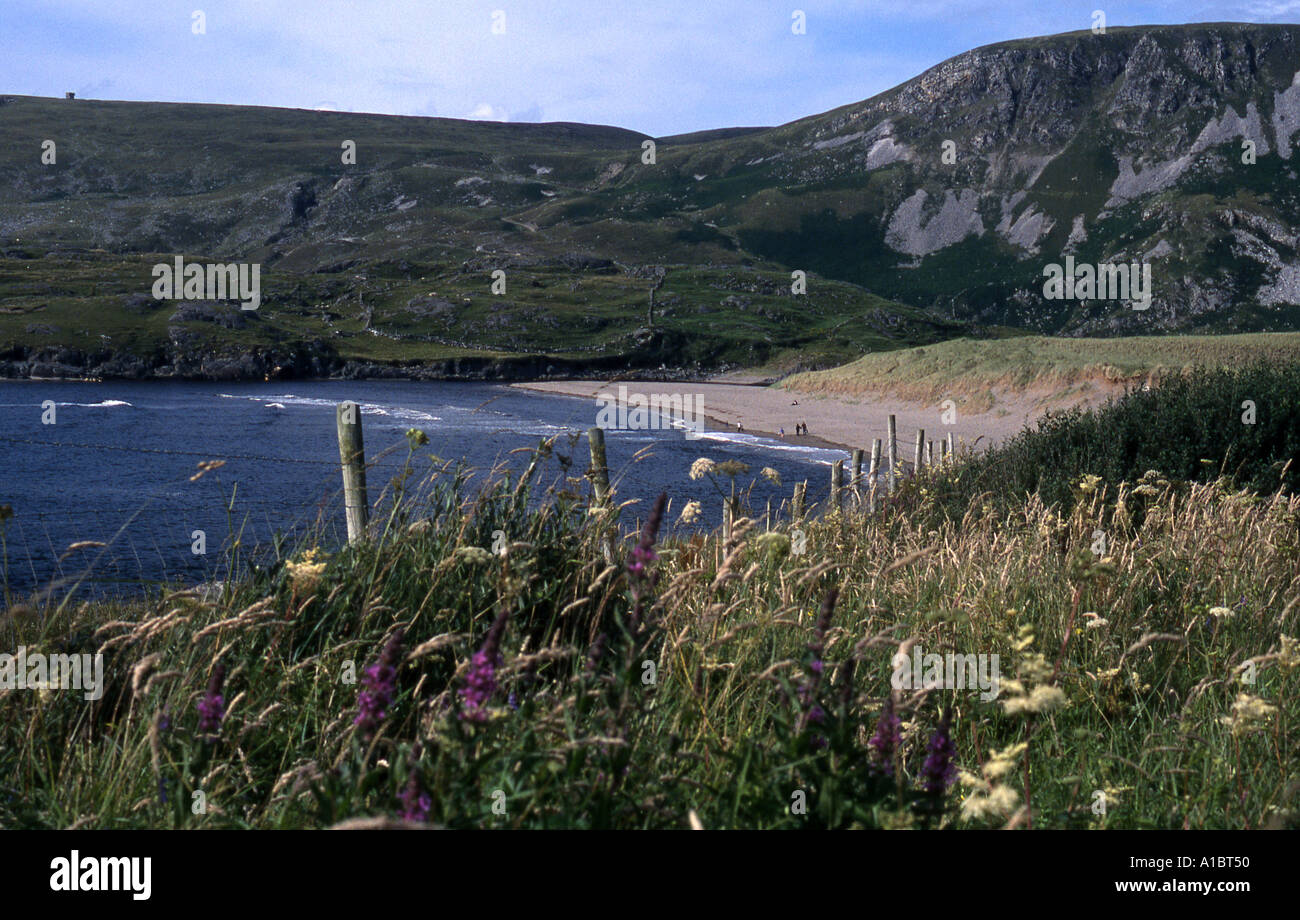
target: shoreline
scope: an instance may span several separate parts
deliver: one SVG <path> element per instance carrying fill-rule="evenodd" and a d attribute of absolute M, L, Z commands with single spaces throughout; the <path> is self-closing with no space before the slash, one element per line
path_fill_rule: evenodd
<path fill-rule="evenodd" d="M 741 432 L 722 415 L 715 414 L 706 408 L 702 414 L 707 421 L 718 426 L 705 429 L 707 433 L 726 433 L 751 435 L 797 446 L 831 450 L 845 450 L 851 452 L 854 448 L 847 444 L 812 435 L 795 435 L 788 428 L 783 438 L 780 431 L 746 426 Z M 605 386 L 628 385 L 628 380 L 616 380 L 605 382 L 577 381 L 545 381 L 509 383 L 509 388 L 580 400 L 595 399 L 594 395 L 581 392 L 568 392 L 564 389 L 571 384 L 576 388 L 586 385 L 596 388 L 595 392 L 601 392 Z M 734 384 L 645 381 L 632 381 L 640 385 L 662 385 L 672 387 L 697 387 L 706 388 L 724 386 L 746 387 L 762 389 L 760 384 Z M 647 392 L 643 387 L 636 390 L 629 388 L 629 392 Z"/>
<path fill-rule="evenodd" d="M 985 450 L 1019 433 L 1051 409 L 1061 409 L 1061 404 L 1047 406 L 1031 392 L 999 395 L 1002 401 L 993 410 L 980 413 L 966 412 L 959 406 L 947 424 L 942 406 L 890 397 L 846 397 L 780 389 L 759 376 L 732 373 L 731 382 L 711 380 L 654 380 L 629 377 L 510 380 L 422 380 L 411 377 L 386 378 L 390 382 L 492 384 L 518 390 L 594 401 L 601 393 L 617 399 L 618 387 L 627 387 L 627 394 L 692 397 L 698 401 L 701 416 L 709 423 L 706 432 L 750 435 L 790 446 L 850 452 L 861 448 L 869 453 L 874 439 L 886 440 L 888 416 L 896 416 L 900 459 L 909 463 L 914 454 L 916 432 L 923 429 L 926 441 L 939 442 L 952 432 L 957 450 Z M 173 378 L 145 378 L 128 382 L 150 384 L 185 382 L 229 383 L 350 382 L 358 378 L 329 377 L 193 381 Z M 26 378 L 6 378 L 7 382 L 104 384 L 119 381 L 82 378 Z M 794 435 L 794 427 L 805 421 L 813 434 Z M 933 447 L 936 462 L 941 453 L 938 442 Z M 592 426 L 596 422 L 593 405 Z"/>
<path fill-rule="evenodd" d="M 1006 440 L 1043 415 L 1047 408 L 1038 404 L 1029 394 L 985 413 L 945 413 L 942 406 L 881 397 L 847 398 L 805 393 L 752 384 L 714 383 L 684 383 L 677 381 L 636 381 L 616 379 L 603 381 L 581 380 L 519 382 L 508 385 L 514 389 L 594 400 L 601 394 L 617 399 L 618 387 L 626 387 L 627 395 L 693 396 L 702 407 L 701 414 L 720 431 L 737 433 L 737 424 L 744 424 L 743 432 L 798 446 L 850 451 L 861 448 L 869 453 L 874 439 L 881 439 L 884 451 L 890 414 L 896 416 L 900 460 L 912 459 L 917 431 L 924 431 L 925 441 L 938 442 L 952 432 L 957 450 L 982 450 Z M 795 437 L 792 432 L 797 422 L 806 422 L 813 434 Z M 940 446 L 934 443 L 934 456 L 939 459 Z M 778 430 L 785 427 L 784 439 Z"/>

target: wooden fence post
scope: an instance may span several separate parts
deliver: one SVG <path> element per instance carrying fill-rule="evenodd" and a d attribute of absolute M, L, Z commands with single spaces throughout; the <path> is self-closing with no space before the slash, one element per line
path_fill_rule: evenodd
<path fill-rule="evenodd" d="M 889 465 L 888 472 L 888 489 L 891 494 L 895 492 L 898 462 L 897 428 L 895 414 L 888 417 L 888 461 Z"/>
<path fill-rule="evenodd" d="M 336 406 L 336 421 L 344 488 L 346 520 L 349 544 L 364 539 L 368 522 L 368 504 L 365 471 L 365 461 L 360 408 L 356 402 L 346 401 Z"/>
<path fill-rule="evenodd" d="M 918 429 L 916 435 L 914 453 L 914 461 L 913 476 L 919 476 L 923 466 L 924 429 Z"/>
<path fill-rule="evenodd" d="M 604 430 L 599 427 L 594 427 L 588 430 L 588 437 L 591 463 L 590 474 L 594 496 L 596 503 L 603 506 L 608 504 L 610 492 Z"/>
<path fill-rule="evenodd" d="M 851 469 L 851 479 L 850 486 L 854 495 L 855 505 L 861 505 L 862 471 L 864 452 L 862 449 L 856 449 L 852 452 Z"/>
<path fill-rule="evenodd" d="M 876 502 L 880 461 L 881 457 L 881 439 L 873 439 L 868 479 L 869 511 L 876 512 Z"/>
<path fill-rule="evenodd" d="M 955 442 L 955 437 L 954 433 L 950 431 L 947 436 L 948 452 L 950 461 L 954 463 L 956 459 Z"/>
<path fill-rule="evenodd" d="M 934 464 L 934 443 L 932 439 L 926 441 L 925 460 L 926 466 L 929 468 L 933 468 Z"/>
<path fill-rule="evenodd" d="M 840 459 L 832 463 L 831 472 L 831 493 L 830 498 L 832 509 L 838 512 L 842 505 L 843 475 L 844 461 Z"/>
<path fill-rule="evenodd" d="M 792 497 L 791 506 L 791 519 L 797 521 L 802 519 L 805 510 L 806 488 L 807 484 L 806 481 L 795 484 Z"/>
<path fill-rule="evenodd" d="M 593 490 L 594 504 L 602 510 L 610 508 L 611 500 L 604 430 L 599 427 L 594 427 L 588 430 L 588 439 L 591 465 L 589 471 Z M 609 527 L 604 526 L 602 521 L 600 547 L 604 558 L 608 564 L 613 561 L 613 543 Z"/>

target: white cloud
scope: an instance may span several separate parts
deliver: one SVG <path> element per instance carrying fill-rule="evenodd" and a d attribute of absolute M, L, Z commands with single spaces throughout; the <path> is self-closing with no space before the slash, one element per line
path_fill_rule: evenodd
<path fill-rule="evenodd" d="M 472 119 L 506 122 L 510 120 L 508 114 L 504 111 L 488 103 L 480 103 L 471 111 L 465 117 Z"/>
<path fill-rule="evenodd" d="M 989 42 L 1088 28 L 1097 1 L 1043 4 L 1040 0 L 664 0 L 651 4 L 611 4 L 606 0 L 512 0 L 508 5 L 467 0 L 204 0 L 200 3 L 173 0 L 0 0 L 0 84 L 6 92 L 53 95 L 109 78 L 115 98 L 234 103 L 416 115 L 472 113 L 468 117 L 496 120 L 559 120 L 619 125 L 657 136 L 732 125 L 778 124 L 869 98 L 960 52 Z M 1113 25 L 1168 21 L 1276 18 L 1300 7 L 1300 0 L 1149 0 L 1127 3 L 1109 19 Z M 191 35 L 190 14 L 197 5 L 207 14 L 207 35 Z M 500 5 L 508 12 L 506 34 L 493 35 L 491 12 Z M 790 33 L 793 9 L 807 13 L 807 35 Z"/>

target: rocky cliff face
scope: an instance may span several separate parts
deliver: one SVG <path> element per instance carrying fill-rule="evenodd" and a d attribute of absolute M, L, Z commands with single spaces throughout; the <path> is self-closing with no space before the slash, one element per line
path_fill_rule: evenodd
<path fill-rule="evenodd" d="M 862 249 L 858 265 L 812 253 L 818 267 L 914 302 L 930 294 L 962 315 L 1055 331 L 1090 333 L 1182 328 L 1206 324 L 1219 329 L 1293 327 L 1297 267 L 1294 138 L 1300 122 L 1300 27 L 1226 24 L 1078 33 L 985 47 L 960 55 L 881 96 L 772 131 L 786 149 L 772 152 L 770 175 L 805 198 L 820 188 L 851 188 L 859 194 L 831 206 L 834 220 Z M 1094 303 L 1043 303 L 1041 268 L 1068 255 L 1090 262 L 1152 262 L 1157 291 L 1148 312 Z M 755 248 L 773 257 L 797 258 L 796 233 L 772 234 L 757 226 L 749 232 Z"/>

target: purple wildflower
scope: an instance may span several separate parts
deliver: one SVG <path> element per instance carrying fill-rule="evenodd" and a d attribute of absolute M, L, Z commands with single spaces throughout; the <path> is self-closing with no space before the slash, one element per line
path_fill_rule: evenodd
<path fill-rule="evenodd" d="M 225 665 L 219 662 L 213 669 L 207 690 L 203 698 L 198 702 L 199 722 L 198 731 L 200 735 L 215 736 L 219 731 L 225 715 L 224 699 L 222 693 L 225 674 Z"/>
<path fill-rule="evenodd" d="M 658 557 L 653 548 L 662 522 L 667 500 L 666 493 L 661 493 L 656 500 L 649 517 L 643 527 L 639 541 L 631 552 L 627 566 L 634 603 L 631 619 L 633 627 L 639 625 L 642 613 L 645 595 L 653 588 L 656 581 L 656 575 L 649 570 Z"/>
<path fill-rule="evenodd" d="M 935 796 L 942 796 L 955 777 L 957 767 L 953 761 L 956 755 L 956 748 L 950 737 L 950 713 L 945 713 L 927 748 L 928 754 L 921 771 L 922 786 L 926 793 Z"/>
<path fill-rule="evenodd" d="M 358 695 L 358 714 L 354 722 L 366 739 L 372 737 L 382 721 L 386 719 L 395 694 L 397 670 L 401 661 L 404 630 L 398 629 L 386 644 L 377 661 L 366 668 L 361 682 L 363 686 Z"/>
<path fill-rule="evenodd" d="M 892 696 L 887 698 L 876 725 L 875 733 L 867 743 L 871 751 L 872 768 L 881 771 L 886 776 L 894 776 L 894 754 L 901 744 L 901 719 L 895 714 Z"/>
<path fill-rule="evenodd" d="M 643 575 L 649 565 L 659 558 L 652 548 L 646 548 L 639 544 L 632 551 L 628 567 L 629 573 L 637 577 Z"/>
<path fill-rule="evenodd" d="M 432 798 L 421 789 L 418 774 L 412 773 L 409 780 L 400 797 L 401 807 L 400 817 L 406 821 L 423 823 L 427 821 L 432 807 Z"/>
<path fill-rule="evenodd" d="M 814 640 L 808 647 L 813 653 L 814 659 L 820 659 L 825 647 L 825 637 L 830 628 L 838 593 L 838 588 L 832 587 L 824 598 L 821 610 L 814 628 Z"/>
<path fill-rule="evenodd" d="M 808 667 L 810 677 L 799 687 L 798 696 L 804 711 L 799 723 L 801 732 L 811 724 L 820 725 L 826 721 L 826 712 L 817 702 L 824 671 L 824 664 L 822 657 L 825 645 L 825 635 L 829 628 L 838 594 L 838 590 L 832 586 L 825 598 L 814 631 L 814 639 L 808 646 L 811 657 Z M 820 748 L 826 745 L 825 738 L 815 734 L 811 740 L 814 747 Z"/>
<path fill-rule="evenodd" d="M 500 644 L 509 614 L 507 610 L 503 608 L 490 629 L 483 645 L 472 657 L 465 685 L 459 692 L 464 704 L 459 718 L 480 724 L 488 720 L 486 706 L 497 687 L 496 670 L 500 663 Z"/>
<path fill-rule="evenodd" d="M 465 704 L 461 718 L 480 723 L 487 720 L 485 706 L 496 688 L 495 672 L 496 662 L 487 652 L 480 650 L 473 655 L 465 687 L 459 692 Z"/>

